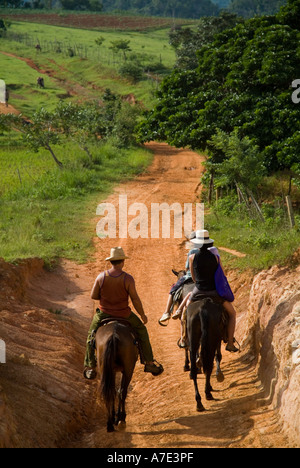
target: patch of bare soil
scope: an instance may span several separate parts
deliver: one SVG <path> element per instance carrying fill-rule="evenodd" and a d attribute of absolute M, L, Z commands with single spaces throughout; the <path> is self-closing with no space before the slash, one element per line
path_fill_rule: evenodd
<path fill-rule="evenodd" d="M 266 400 L 263 386 L 257 372 L 256 361 L 251 343 L 246 343 L 241 354 L 232 355 L 224 351 L 223 370 L 226 380 L 219 384 L 213 377 L 214 401 L 204 402 L 206 413 L 197 414 L 193 387 L 188 374 L 183 373 L 184 353 L 176 345 L 180 332 L 178 322 L 172 321 L 167 328 L 159 327 L 158 321 L 164 309 L 170 287 L 175 280 L 171 268 L 181 269 L 185 263 L 187 251 L 184 241 L 171 239 L 101 239 L 95 238 L 95 260 L 88 265 L 77 265 L 68 261 L 62 261 L 60 267 L 52 272 L 45 271 L 39 261 L 29 261 L 18 267 L 0 262 L 0 336 L 7 343 L 7 364 L 0 364 L 0 416 L 0 447 L 99 447 L 114 448 L 129 447 L 170 448 L 225 447 L 288 447 L 290 443 L 283 429 L 278 408 L 272 406 L 272 401 Z M 96 275 L 107 267 L 105 259 L 117 242 L 130 258 L 126 263 L 126 270 L 135 277 L 138 290 L 149 318 L 148 328 L 155 356 L 166 367 L 163 375 L 156 378 L 144 373 L 141 365 L 137 365 L 127 402 L 127 429 L 125 433 L 106 434 L 106 414 L 97 397 L 97 382 L 87 383 L 82 379 L 82 371 L 86 337 L 94 307 L 89 295 Z M 147 173 L 128 183 L 121 185 L 107 201 L 119 205 L 119 194 L 128 196 L 128 205 L 134 202 L 144 202 L 149 208 L 151 203 L 184 203 L 196 201 L 202 167 L 201 157 L 190 151 L 175 149 L 163 144 L 151 143 L 156 158 Z M 242 341 L 247 331 L 247 311 L 250 291 L 253 278 L 250 273 L 239 274 L 234 272 L 229 276 L 237 297 L 238 325 L 237 340 Z M 204 377 L 199 375 L 200 391 L 204 395 Z"/>

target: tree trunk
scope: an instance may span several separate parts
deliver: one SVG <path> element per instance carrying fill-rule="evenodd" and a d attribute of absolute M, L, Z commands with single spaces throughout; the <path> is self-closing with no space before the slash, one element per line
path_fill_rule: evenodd
<path fill-rule="evenodd" d="M 58 160 L 51 147 L 49 146 L 51 145 L 46 145 L 46 149 L 49 151 L 58 167 L 61 169 L 63 169 L 63 164 L 62 162 Z"/>

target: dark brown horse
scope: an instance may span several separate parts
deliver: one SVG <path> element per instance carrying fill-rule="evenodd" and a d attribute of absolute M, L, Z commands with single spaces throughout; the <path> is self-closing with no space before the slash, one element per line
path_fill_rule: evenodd
<path fill-rule="evenodd" d="M 224 375 L 221 370 L 220 366 L 222 358 L 221 349 L 221 343 L 224 338 L 226 339 L 227 325 L 223 318 L 223 305 L 209 297 L 206 297 L 196 302 L 190 304 L 187 311 L 187 325 L 191 366 L 190 376 L 194 383 L 197 406 L 197 412 L 203 412 L 205 409 L 202 403 L 197 381 L 198 369 L 197 361 L 200 349 L 200 358 L 203 371 L 206 377 L 205 392 L 206 400 L 214 400 L 212 393 L 213 390 L 210 382 L 215 356 L 217 364 L 217 380 L 221 383 L 224 379 Z"/>
<path fill-rule="evenodd" d="M 135 338 L 131 330 L 128 325 L 114 321 L 99 328 L 96 335 L 96 341 L 98 368 L 99 374 L 101 376 L 100 387 L 100 393 L 106 406 L 108 414 L 107 429 L 108 432 L 114 432 L 116 425 L 120 430 L 125 429 L 126 425 L 126 416 L 125 403 L 128 392 L 128 388 L 133 375 L 138 356 L 138 350 Z M 120 390 L 116 388 L 116 373 L 121 373 L 122 377 Z M 117 394 L 119 392 L 119 403 L 117 416 L 115 412 L 115 406 Z"/>

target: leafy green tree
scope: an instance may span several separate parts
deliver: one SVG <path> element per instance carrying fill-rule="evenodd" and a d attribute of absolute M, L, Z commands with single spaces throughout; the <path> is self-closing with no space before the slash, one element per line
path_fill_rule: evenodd
<path fill-rule="evenodd" d="M 24 142 L 34 151 L 37 152 L 42 148 L 46 149 L 51 155 L 57 166 L 61 169 L 63 168 L 63 163 L 59 160 L 54 152 L 53 147 L 54 146 L 60 143 L 60 137 L 58 133 L 53 130 L 53 115 L 49 112 L 42 108 L 41 110 L 36 112 L 33 116 L 30 122 L 24 121 L 23 119 L 22 124 L 19 128 L 23 135 Z"/>
<path fill-rule="evenodd" d="M 213 42 L 215 36 L 219 33 L 227 29 L 229 29 L 244 21 L 235 14 L 223 10 L 218 17 L 204 17 L 200 19 L 198 27 L 196 31 L 189 28 L 173 28 L 170 32 L 170 44 L 175 48 L 177 59 L 176 67 L 183 69 L 197 69 L 199 62 L 197 55 L 197 51 L 205 45 Z"/>
<path fill-rule="evenodd" d="M 112 46 L 108 47 L 115 53 L 122 52 L 125 61 L 127 60 L 127 56 L 126 53 L 131 51 L 131 49 L 129 45 L 131 41 L 129 40 L 124 40 L 120 39 L 120 40 L 111 41 Z"/>
<path fill-rule="evenodd" d="M 264 159 L 259 149 L 248 137 L 240 138 L 236 129 L 229 135 L 223 131 L 217 130 L 217 132 L 208 143 L 209 147 L 221 152 L 224 156 L 222 162 L 218 163 L 214 163 L 214 157 L 209 158 L 207 164 L 216 177 L 215 181 L 215 185 L 221 187 L 241 185 L 245 190 L 256 191 L 258 185 L 266 173 L 266 169 L 264 165 Z"/>
<path fill-rule="evenodd" d="M 143 75 L 143 68 L 137 62 L 133 62 L 131 61 L 126 63 L 120 67 L 119 72 L 123 77 L 127 78 L 134 83 L 138 82 L 142 79 Z"/>
<path fill-rule="evenodd" d="M 99 36 L 96 40 L 95 38 L 95 42 L 100 48 L 105 41 L 105 38 L 103 36 Z"/>
<path fill-rule="evenodd" d="M 286 3 L 286 0 L 231 0 L 228 6 L 228 9 L 242 16 L 249 18 L 258 15 L 263 15 L 268 14 L 268 15 L 276 13 L 280 8 L 282 6 Z"/>
<path fill-rule="evenodd" d="M 53 114 L 43 109 L 35 113 L 30 121 L 25 120 L 21 115 L 17 116 L 13 114 L 1 115 L 0 118 L 0 130 L 5 131 L 9 131 L 13 130 L 21 133 L 25 144 L 29 146 L 33 151 L 37 152 L 42 148 L 46 149 L 51 155 L 57 166 L 61 169 L 63 168 L 63 163 L 57 158 L 52 146 L 57 145 L 60 141 L 60 136 L 53 128 Z"/>
<path fill-rule="evenodd" d="M 160 139 L 179 147 L 185 146 L 205 151 L 208 143 L 219 129 L 229 134 L 237 128 L 240 138 L 248 137 L 258 148 L 262 155 L 268 171 L 284 169 L 292 170 L 300 162 L 298 145 L 300 128 L 300 107 L 293 103 L 291 85 L 294 79 L 300 77 L 300 39 L 299 30 L 283 23 L 283 17 L 291 22 L 292 16 L 289 12 L 299 11 L 299 0 L 290 1 L 287 6 L 275 17 L 271 16 L 251 19 L 239 24 L 235 28 L 225 30 L 216 36 L 213 41 L 200 48 L 197 53 L 198 67 L 192 70 L 176 69 L 163 82 L 157 94 L 158 103 L 139 126 L 139 136 L 141 140 Z M 219 151 L 212 149 L 216 163 L 221 162 L 224 155 Z"/>

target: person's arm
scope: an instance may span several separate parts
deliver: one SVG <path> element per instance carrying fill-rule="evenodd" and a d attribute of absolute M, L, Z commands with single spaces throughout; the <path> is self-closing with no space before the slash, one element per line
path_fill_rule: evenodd
<path fill-rule="evenodd" d="M 103 283 L 104 275 L 102 272 L 97 278 L 93 287 L 91 294 L 91 299 L 96 300 L 100 300 L 101 296 L 101 286 Z"/>
<path fill-rule="evenodd" d="M 140 316 L 144 323 L 145 324 L 147 324 L 148 320 L 147 316 L 145 314 L 143 306 L 140 298 L 136 290 L 135 282 L 132 277 L 129 283 L 128 288 L 129 295 L 135 309 Z"/>
<path fill-rule="evenodd" d="M 195 254 L 191 255 L 190 255 L 189 259 L 190 269 L 193 281 L 196 282 L 196 280 L 194 272 L 193 263 L 195 256 Z"/>

